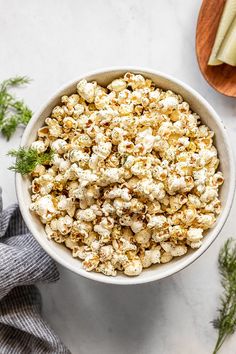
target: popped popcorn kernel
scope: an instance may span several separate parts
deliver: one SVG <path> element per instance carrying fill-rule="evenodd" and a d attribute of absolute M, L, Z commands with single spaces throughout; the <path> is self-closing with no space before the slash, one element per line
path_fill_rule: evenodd
<path fill-rule="evenodd" d="M 30 146 L 40 154 L 53 150 L 53 157 L 49 165 L 37 165 L 31 175 L 31 211 L 38 215 L 45 228 L 45 233 L 50 240 L 62 244 L 70 250 L 72 257 L 80 259 L 85 270 L 98 272 L 108 276 L 115 276 L 121 272 L 127 276 L 137 276 L 147 268 L 170 262 L 176 257 L 184 256 L 190 249 L 194 250 L 200 247 L 204 241 L 206 231 L 213 227 L 221 210 L 219 191 L 225 177 L 218 169 L 219 161 L 214 143 L 214 134 L 191 109 L 188 103 L 179 95 L 170 90 L 166 91 L 158 87 L 149 79 L 137 73 L 126 73 L 121 77 L 116 78 L 105 87 L 100 86 L 96 81 L 88 82 L 84 79 L 78 82 L 75 94 L 61 96 L 61 105 L 57 105 L 45 120 L 44 126 L 38 130 L 38 137 Z"/>

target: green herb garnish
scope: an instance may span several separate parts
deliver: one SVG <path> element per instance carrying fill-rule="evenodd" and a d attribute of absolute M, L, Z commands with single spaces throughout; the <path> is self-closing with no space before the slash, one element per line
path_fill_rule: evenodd
<path fill-rule="evenodd" d="M 222 248 L 219 254 L 218 265 L 221 276 L 221 282 L 224 292 L 220 299 L 220 307 L 218 310 L 219 316 L 213 321 L 213 325 L 218 331 L 218 337 L 213 353 L 214 354 L 218 352 L 225 340 L 229 335 L 233 334 L 236 329 L 236 244 L 233 239 L 229 239 Z"/>
<path fill-rule="evenodd" d="M 9 169 L 17 172 L 23 175 L 31 173 L 35 168 L 37 165 L 42 164 L 42 165 L 49 164 L 52 159 L 53 155 L 53 151 L 51 150 L 48 152 L 41 153 L 39 154 L 36 149 L 28 148 L 22 148 L 22 147 L 17 150 L 11 150 L 8 152 L 8 156 L 9 155 L 16 158 L 15 164 L 10 167 L 9 168 Z"/>
<path fill-rule="evenodd" d="M 11 136 L 15 131 L 18 125 L 22 124 L 25 125 L 28 123 L 32 115 L 32 112 L 26 105 L 22 100 L 17 100 L 10 92 L 9 94 L 9 89 L 27 84 L 30 82 L 30 78 L 23 76 L 24 77 L 17 76 L 3 81 L 0 85 L 0 131 L 3 135 L 5 137 L 9 140 Z"/>

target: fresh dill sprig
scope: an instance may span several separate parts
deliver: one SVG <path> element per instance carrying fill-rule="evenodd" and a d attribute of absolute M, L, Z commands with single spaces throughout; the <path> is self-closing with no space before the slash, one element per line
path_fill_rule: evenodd
<path fill-rule="evenodd" d="M 11 136 L 14 132 L 16 130 L 17 126 L 21 124 L 26 125 L 29 121 L 32 115 L 32 112 L 26 105 L 22 100 L 17 100 L 10 92 L 9 94 L 9 89 L 27 84 L 31 81 L 28 77 L 24 76 L 17 76 L 12 78 L 5 80 L 0 84 L 0 131 L 7 140 L 9 140 Z"/>
<path fill-rule="evenodd" d="M 51 150 L 48 152 L 41 153 L 39 154 L 36 149 L 29 148 L 25 148 L 21 147 L 17 150 L 11 150 L 8 152 L 8 156 L 9 155 L 16 158 L 14 165 L 10 166 L 9 169 L 17 172 L 23 175 L 31 173 L 35 168 L 36 166 L 40 164 L 45 165 L 50 163 L 52 159 L 53 155 L 53 151 Z"/>
<path fill-rule="evenodd" d="M 236 242 L 232 239 L 228 239 L 220 251 L 219 255 L 218 264 L 219 269 L 221 277 L 221 284 L 224 290 L 223 294 L 220 299 L 220 306 L 218 310 L 218 317 L 212 322 L 214 327 L 218 330 L 218 338 L 214 349 L 213 354 L 216 354 L 221 347 L 225 340 L 229 335 L 233 334 L 236 329 Z"/>
<path fill-rule="evenodd" d="M 22 86 L 22 85 L 30 83 L 31 79 L 29 77 L 25 76 L 16 76 L 12 78 L 10 78 L 8 79 L 3 81 L 0 85 L 0 89 L 1 91 L 5 90 L 5 92 L 8 88 L 13 87 Z"/>

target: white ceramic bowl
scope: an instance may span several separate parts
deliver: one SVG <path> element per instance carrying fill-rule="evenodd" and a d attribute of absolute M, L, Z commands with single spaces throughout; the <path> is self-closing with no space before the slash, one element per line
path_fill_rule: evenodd
<path fill-rule="evenodd" d="M 45 119 L 50 113 L 53 107 L 59 103 L 61 95 L 69 95 L 76 92 L 76 83 L 80 80 L 84 78 L 88 80 L 95 80 L 101 85 L 106 85 L 114 79 L 119 77 L 128 71 L 141 74 L 150 79 L 159 87 L 172 90 L 177 93 L 181 94 L 185 100 L 189 103 L 193 111 L 197 112 L 200 116 L 203 122 L 215 132 L 215 144 L 218 150 L 220 161 L 220 168 L 224 175 L 225 181 L 220 192 L 220 198 L 222 202 L 222 211 L 214 227 L 208 231 L 203 241 L 203 245 L 198 249 L 194 251 L 190 251 L 182 257 L 177 257 L 169 263 L 160 265 L 156 265 L 144 270 L 138 277 L 128 277 L 121 274 L 115 277 L 108 277 L 102 274 L 93 272 L 86 272 L 82 267 L 80 260 L 73 258 L 70 251 L 63 246 L 47 239 L 43 226 L 37 216 L 33 214 L 29 211 L 30 199 L 30 183 L 29 178 L 16 174 L 16 186 L 18 199 L 21 212 L 26 223 L 29 229 L 35 238 L 47 253 L 59 263 L 74 272 L 87 278 L 106 283 L 115 284 L 127 284 L 127 285 L 150 282 L 156 280 L 164 278 L 183 269 L 190 264 L 206 251 L 218 235 L 226 220 L 230 210 L 234 193 L 235 180 L 234 161 L 229 139 L 226 133 L 225 128 L 221 120 L 215 111 L 211 106 L 203 97 L 190 87 L 182 82 L 172 77 L 157 71 L 136 67 L 119 67 L 117 68 L 107 68 L 99 70 L 77 77 L 71 82 L 67 84 L 57 91 L 41 108 L 38 112 L 34 114 L 23 134 L 21 146 L 29 146 L 36 138 L 37 131 L 43 124 Z"/>

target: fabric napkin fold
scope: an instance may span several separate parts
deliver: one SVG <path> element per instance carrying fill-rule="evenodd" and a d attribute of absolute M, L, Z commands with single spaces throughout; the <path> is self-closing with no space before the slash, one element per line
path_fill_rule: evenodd
<path fill-rule="evenodd" d="M 39 281 L 53 282 L 59 279 L 59 274 L 54 262 L 42 249 L 29 232 L 23 220 L 17 205 L 12 206 L 3 211 L 2 208 L 2 197 L 0 188 L 0 353 L 3 354 L 37 354 L 46 353 L 69 354 L 70 352 L 41 316 L 41 299 L 39 291 L 34 284 Z"/>

